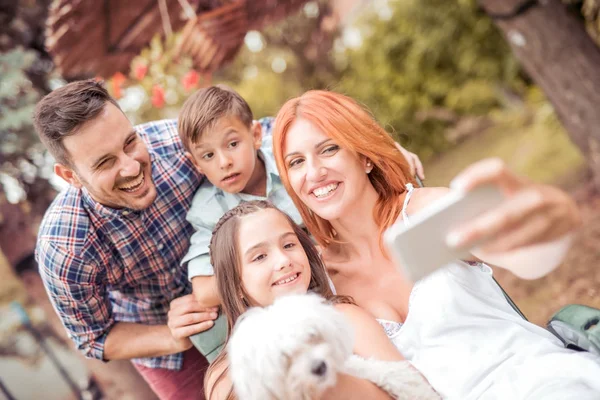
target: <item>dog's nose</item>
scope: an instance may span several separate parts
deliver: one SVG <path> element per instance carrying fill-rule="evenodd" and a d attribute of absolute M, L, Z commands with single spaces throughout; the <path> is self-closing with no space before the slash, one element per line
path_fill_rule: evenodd
<path fill-rule="evenodd" d="M 311 370 L 312 373 L 317 376 L 323 376 L 326 374 L 327 370 L 327 364 L 323 361 L 317 361 L 315 362 L 314 362 L 312 367 Z"/>

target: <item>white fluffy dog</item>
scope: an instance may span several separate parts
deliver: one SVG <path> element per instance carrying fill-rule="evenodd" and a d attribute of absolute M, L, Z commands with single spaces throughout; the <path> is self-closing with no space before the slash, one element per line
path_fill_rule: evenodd
<path fill-rule="evenodd" d="M 343 372 L 370 380 L 395 398 L 426 399 L 439 398 L 419 373 L 407 361 L 389 362 L 366 359 L 353 355 L 354 335 L 353 330 L 343 315 L 317 295 L 286 295 L 267 308 L 252 308 L 243 315 L 237 323 L 228 346 L 230 373 L 237 397 L 241 400 L 297 400 L 317 399 L 323 391 L 335 384 L 338 372 Z"/>

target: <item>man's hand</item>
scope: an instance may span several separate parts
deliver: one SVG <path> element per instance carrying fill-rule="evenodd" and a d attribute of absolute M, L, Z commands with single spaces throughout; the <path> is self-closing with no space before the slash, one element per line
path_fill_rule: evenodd
<path fill-rule="evenodd" d="M 168 326 L 174 341 L 175 346 L 180 351 L 184 351 L 192 347 L 189 337 L 195 334 L 200 333 L 209 329 L 214 325 L 214 321 L 218 316 L 218 307 L 202 308 L 192 294 L 190 294 L 174 299 L 170 304 L 170 309 L 168 313 Z"/>
<path fill-rule="evenodd" d="M 424 170 L 423 166 L 418 156 L 402 147 L 399 143 L 395 142 L 395 144 L 398 149 L 406 159 L 409 165 L 411 174 L 413 176 L 417 175 L 421 180 L 425 180 Z"/>

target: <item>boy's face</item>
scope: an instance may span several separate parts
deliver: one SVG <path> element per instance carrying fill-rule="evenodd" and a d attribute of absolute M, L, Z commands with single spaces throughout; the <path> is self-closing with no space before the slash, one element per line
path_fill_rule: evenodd
<path fill-rule="evenodd" d="M 234 116 L 225 116 L 218 120 L 213 127 L 202 134 L 198 143 L 190 145 L 191 159 L 200 173 L 204 174 L 211 183 L 226 192 L 233 193 L 238 193 L 246 190 L 253 177 L 257 162 L 257 150 L 261 147 L 262 137 L 261 125 L 255 122 L 251 127 L 247 126 Z"/>

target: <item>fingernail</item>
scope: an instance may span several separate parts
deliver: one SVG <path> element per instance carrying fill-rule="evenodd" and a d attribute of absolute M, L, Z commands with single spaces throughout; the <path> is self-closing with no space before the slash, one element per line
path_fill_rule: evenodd
<path fill-rule="evenodd" d="M 210 326 L 214 325 L 214 321 L 212 320 L 208 320 L 210 321 L 207 321 L 209 326 Z"/>
<path fill-rule="evenodd" d="M 210 314 L 210 316 L 214 319 L 216 319 L 218 316 L 218 314 L 213 312 L 213 313 Z"/>
<path fill-rule="evenodd" d="M 446 236 L 446 243 L 448 247 L 453 248 L 457 248 L 462 243 L 463 239 L 462 235 L 458 233 L 454 232 L 452 232 Z"/>

